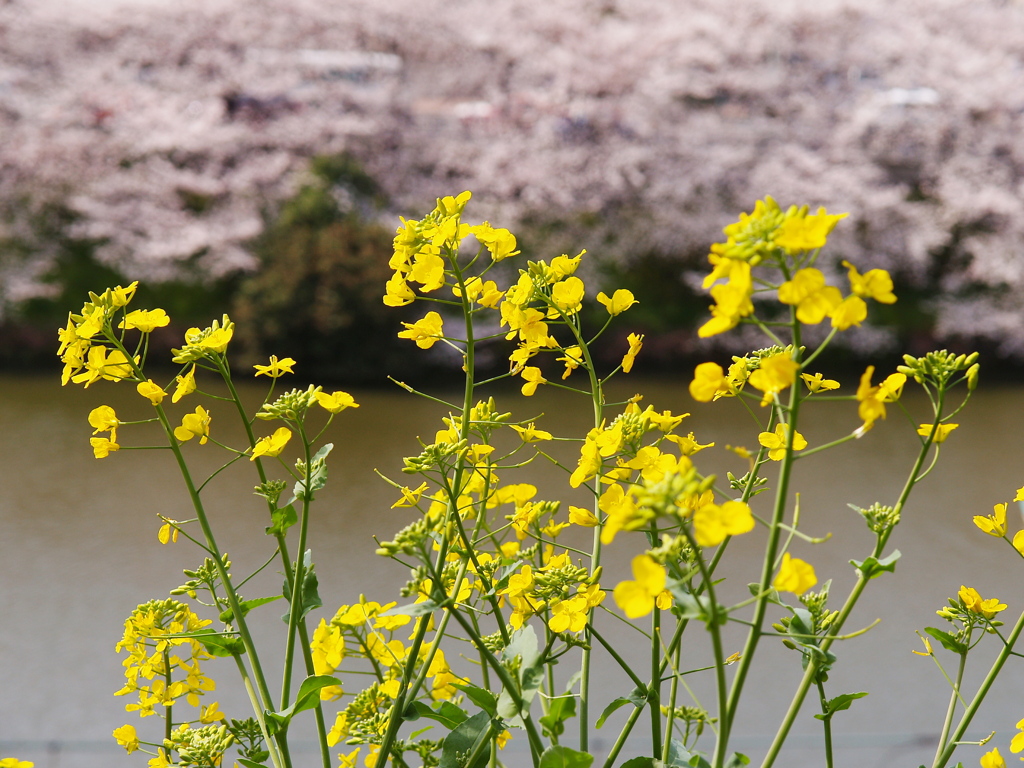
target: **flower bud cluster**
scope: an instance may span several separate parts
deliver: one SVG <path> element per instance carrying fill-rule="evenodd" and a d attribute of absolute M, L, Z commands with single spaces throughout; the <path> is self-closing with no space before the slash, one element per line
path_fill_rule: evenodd
<path fill-rule="evenodd" d="M 977 361 L 980 353 L 962 354 L 956 355 L 946 350 L 937 350 L 920 357 L 914 357 L 908 354 L 903 356 L 904 364 L 897 367 L 898 371 L 912 378 L 920 384 L 929 384 L 938 389 L 944 389 L 948 387 L 955 376 L 964 371 L 969 390 L 973 391 L 976 386 L 980 367 Z"/>

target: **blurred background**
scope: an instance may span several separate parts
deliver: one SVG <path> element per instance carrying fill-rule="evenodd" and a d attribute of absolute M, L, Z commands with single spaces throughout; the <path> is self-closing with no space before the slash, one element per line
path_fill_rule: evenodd
<path fill-rule="evenodd" d="M 401 584 L 405 575 L 372 560 L 372 537 L 389 535 L 408 521 L 384 512 L 393 501 L 372 468 L 395 471 L 417 434 L 431 434 L 442 412 L 380 389 L 389 375 L 444 387 L 458 375 L 458 360 L 435 354 L 411 354 L 399 322 L 419 316 L 380 303 L 398 215 L 419 218 L 439 196 L 472 189 L 471 218 L 512 229 L 523 252 L 521 260 L 587 250 L 588 287 L 630 289 L 640 301 L 620 322 L 609 358 L 617 362 L 629 331 L 647 334 L 631 391 L 655 391 L 654 405 L 679 411 L 701 409 L 684 391 L 693 363 L 762 345 L 752 334 L 697 340 L 710 301 L 700 288 L 709 244 L 760 196 L 848 213 L 831 238 L 823 270 L 841 274 L 840 260 L 890 270 L 900 301 L 872 308 L 871 324 L 843 334 L 829 364 L 845 382 L 867 363 L 892 364 L 902 352 L 981 349 L 985 380 L 1003 385 L 980 394 L 902 549 L 919 548 L 906 605 L 877 605 L 888 628 L 864 639 L 864 659 L 895 654 L 879 684 L 897 688 L 891 705 L 856 703 L 838 744 L 863 766 L 927 761 L 943 707 L 944 688 L 933 669 L 909 662 L 914 630 L 970 576 L 1012 604 L 1005 577 L 969 522 L 1022 484 L 1016 426 L 1024 413 L 1024 4 L 1018 0 L 0 0 L 0 432 L 18 447 L 0 469 L 0 756 L 16 747 L 39 767 L 124 765 L 108 733 L 124 721 L 114 649 L 124 615 L 181 580 L 181 553 L 156 548 L 156 512 L 174 516 L 181 499 L 156 484 L 167 469 L 141 454 L 119 455 L 97 465 L 88 452 L 87 410 L 103 402 L 121 407 L 105 383 L 85 392 L 58 391 L 55 331 L 89 291 L 140 279 L 138 306 L 164 306 L 173 324 L 153 334 L 156 348 L 169 349 L 188 327 L 228 312 L 237 324 L 235 360 L 243 370 L 271 354 L 296 357 L 300 379 L 358 388 L 356 432 L 339 425 L 336 442 L 360 435 L 320 535 L 334 602 L 353 601 L 371 571 L 380 583 Z M 862 447 L 806 476 L 829 499 L 841 479 L 869 479 L 885 502 L 885 490 L 903 481 L 899 442 L 881 451 Z M 778 682 L 767 678 L 749 729 L 754 755 L 776 720 Z M 1006 693 L 980 732 L 1024 718 L 1024 702 Z M 225 525 L 252 529 L 237 485 L 224 491 Z M 797 740 L 788 765 L 821 765 L 820 754 Z M 850 577 L 845 561 L 859 552 L 812 555 Z M 570 420 L 574 407 L 545 394 L 545 409 Z M 849 430 L 851 414 L 826 416 L 821 429 Z M 731 427 L 707 413 L 704 436 Z M 237 545 L 256 560 L 262 541 Z"/>

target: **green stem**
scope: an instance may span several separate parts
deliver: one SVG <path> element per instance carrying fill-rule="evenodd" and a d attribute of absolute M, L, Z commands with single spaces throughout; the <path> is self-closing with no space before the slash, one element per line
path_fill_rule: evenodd
<path fill-rule="evenodd" d="M 615 761 L 635 723 L 643 711 L 643 707 L 635 707 L 629 716 L 625 724 L 611 750 L 604 764 L 603 768 L 612 768 Z"/>
<path fill-rule="evenodd" d="M 660 617 L 661 611 L 656 605 L 652 613 L 651 671 L 652 686 L 648 692 L 648 704 L 650 709 L 651 721 L 652 753 L 656 753 L 661 743 L 661 711 L 660 706 L 661 688 L 660 665 Z"/>
<path fill-rule="evenodd" d="M 798 417 L 801 400 L 796 381 L 791 388 L 789 404 L 789 427 L 787 431 L 786 452 L 779 471 L 779 478 L 772 517 L 769 528 L 758 593 L 763 596 L 756 602 L 752 622 L 730 690 L 726 707 L 722 710 L 718 741 L 716 745 L 716 757 L 715 768 L 721 768 L 730 735 L 732 723 L 736 715 L 742 690 L 759 641 L 768 604 L 768 590 L 771 583 L 788 495 L 788 489 L 793 463 L 793 441 L 797 432 Z M 795 337 L 794 346 L 798 349 L 799 339 Z"/>
<path fill-rule="evenodd" d="M 960 687 L 962 683 L 967 658 L 967 654 L 965 650 L 960 656 L 956 678 L 954 682 L 949 703 L 947 710 L 933 763 L 938 761 L 946 745 L 954 714 L 957 700 L 959 696 Z"/>
<path fill-rule="evenodd" d="M 822 719 L 824 731 L 824 744 L 826 759 L 826 768 L 833 768 L 833 754 L 831 724 L 831 716 L 828 709 L 828 703 L 822 682 L 820 678 L 815 681 L 818 689 L 823 718 Z"/>
<path fill-rule="evenodd" d="M 299 524 L 299 538 L 294 565 L 294 571 L 291 583 L 290 609 L 287 628 L 285 658 L 282 679 L 281 708 L 286 709 L 290 702 L 290 688 L 299 618 L 303 613 L 303 583 L 305 579 L 305 558 L 308 533 L 310 504 L 312 499 L 312 491 L 310 484 L 312 469 L 312 458 L 309 444 L 302 422 L 296 423 L 303 445 L 305 471 L 302 498 L 302 508 Z"/>

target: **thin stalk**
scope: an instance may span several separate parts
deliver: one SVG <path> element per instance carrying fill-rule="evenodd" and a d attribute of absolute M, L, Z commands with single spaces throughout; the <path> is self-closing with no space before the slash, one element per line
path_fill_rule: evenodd
<path fill-rule="evenodd" d="M 947 710 L 933 763 L 939 760 L 946 745 L 953 718 L 958 697 L 966 665 L 967 655 L 966 651 L 960 654 L 956 677 Z"/>
<path fill-rule="evenodd" d="M 635 723 L 643 711 L 643 707 L 635 707 L 629 716 L 624 726 L 612 748 L 604 764 L 603 768 L 612 768 L 615 761 Z"/>
<path fill-rule="evenodd" d="M 660 665 L 660 617 L 661 611 L 656 605 L 652 613 L 651 673 L 652 685 L 648 692 L 648 704 L 650 709 L 651 721 L 652 753 L 656 753 L 661 743 L 661 712 L 660 708 L 661 688 Z"/>
<path fill-rule="evenodd" d="M 716 746 L 716 757 L 715 768 L 720 768 L 723 763 L 733 721 L 737 711 L 743 687 L 762 633 L 762 627 L 768 604 L 767 593 L 771 582 L 781 531 L 781 526 L 786 510 L 789 484 L 793 463 L 793 443 L 797 430 L 800 402 L 798 383 L 794 382 L 791 388 L 788 410 L 790 414 L 786 450 L 779 472 L 778 484 L 759 585 L 759 593 L 764 595 L 755 605 L 751 628 L 748 634 L 734 678 L 725 709 L 721 713 L 719 736 Z M 799 348 L 799 337 L 794 328 L 794 347 Z"/>
<path fill-rule="evenodd" d="M 302 589 L 305 578 L 305 556 L 308 533 L 312 492 L 311 486 L 312 458 L 310 447 L 302 422 L 297 422 L 297 427 L 303 444 L 305 473 L 304 490 L 302 494 L 302 507 L 299 523 L 299 537 L 294 564 L 294 570 L 291 587 L 290 607 L 286 638 L 286 645 L 281 694 L 281 708 L 286 709 L 290 702 L 290 690 L 296 640 L 299 618 L 303 613 L 302 602 L 303 598 Z"/>
<path fill-rule="evenodd" d="M 680 660 L 681 649 L 677 647 L 674 663 L 674 672 L 670 688 L 670 701 L 668 710 L 666 726 L 661 755 L 662 762 L 668 762 L 674 724 L 675 708 L 676 708 L 679 679 L 678 669 Z"/>
<path fill-rule="evenodd" d="M 822 681 L 818 678 L 816 683 L 819 694 L 823 717 L 822 719 L 824 731 L 824 744 L 826 759 L 826 768 L 833 768 L 833 754 L 831 724 L 831 717 L 828 708 L 828 702 L 826 698 Z"/>

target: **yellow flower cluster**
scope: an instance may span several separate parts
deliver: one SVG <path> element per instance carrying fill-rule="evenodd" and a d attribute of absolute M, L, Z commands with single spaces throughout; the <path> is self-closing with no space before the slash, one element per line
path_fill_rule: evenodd
<path fill-rule="evenodd" d="M 866 297 L 884 303 L 895 303 L 892 280 L 885 270 L 873 269 L 863 275 L 847 261 L 842 264 L 847 267 L 851 291 L 845 299 L 837 287 L 827 285 L 824 273 L 811 265 L 834 227 L 847 214 L 831 215 L 822 208 L 812 215 L 806 207 L 783 210 L 769 197 L 756 203 L 752 214 L 741 214 L 739 221 L 725 227 L 726 241 L 712 245 L 709 260 L 713 268 L 704 281 L 704 287 L 709 288 L 714 302 L 711 308 L 712 318 L 699 329 L 698 335 L 703 338 L 726 332 L 754 313 L 753 299 L 755 282 L 775 287 L 780 303 L 794 307 L 797 319 L 804 324 L 815 325 L 830 317 L 833 328 L 841 331 L 860 324 L 867 316 Z M 782 282 L 774 283 L 769 276 L 755 278 L 752 270 L 759 266 L 782 274 Z"/>
<path fill-rule="evenodd" d="M 58 331 L 60 344 L 58 354 L 63 363 L 62 384 L 66 385 L 69 381 L 82 384 L 86 387 L 100 380 L 114 381 L 130 377 L 138 360 L 131 361 L 112 332 L 112 320 L 131 300 L 137 288 L 137 281 L 126 287 L 117 286 L 99 295 L 90 292 L 90 299 L 78 314 L 70 313 L 66 327 Z M 134 328 L 146 333 L 168 324 L 169 319 L 162 310 L 129 312 L 119 325 L 123 329 Z"/>
<path fill-rule="evenodd" d="M 184 633 L 194 633 L 210 624 L 210 620 L 202 620 L 186 605 L 172 599 L 141 604 L 126 620 L 123 636 L 114 649 L 119 652 L 126 651 L 129 655 L 124 661 L 126 684 L 116 695 L 138 694 L 138 701 L 126 705 L 126 711 L 137 711 L 142 718 L 156 714 L 155 706 L 170 707 L 183 697 L 192 707 L 200 707 L 200 697 L 216 688 L 216 683 L 203 672 L 200 664 L 211 656 L 197 639 L 178 636 Z M 126 731 L 122 731 L 119 741 L 124 738 L 126 750 L 131 742 Z"/>
<path fill-rule="evenodd" d="M 445 286 L 463 302 L 470 315 L 484 309 L 497 310 L 508 340 L 517 340 L 518 346 L 509 356 L 511 372 L 522 377 L 522 393 L 529 397 L 548 381 L 540 367 L 527 363 L 540 352 L 554 352 L 565 365 L 563 380 L 578 368 L 590 367 L 579 343 L 578 316 L 587 291 L 583 279 L 574 275 L 586 250 L 573 257 L 564 254 L 549 261 L 531 262 L 515 283 L 503 291 L 495 281 L 484 279 L 492 264 L 518 254 L 515 236 L 505 229 L 493 228 L 488 221 L 474 226 L 461 220 L 472 194 L 465 192 L 439 199 L 433 211 L 421 220 L 403 220 L 394 240 L 394 254 L 389 264 L 395 272 L 387 283 L 383 302 L 389 306 L 404 306 Z M 415 322 L 404 322 L 398 336 L 413 341 L 420 349 L 429 349 L 440 340 L 458 348 L 459 340 L 445 336 L 444 319 L 438 311 L 431 311 Z M 611 317 L 622 314 L 637 302 L 630 291 L 618 288 L 610 296 L 601 291 L 596 297 Z M 643 335 L 630 333 L 620 369 L 628 373 L 642 347 Z M 461 243 L 472 236 L 480 246 L 480 253 L 466 261 L 460 258 Z M 469 275 L 467 271 L 486 250 L 491 262 L 478 275 Z M 561 343 L 553 333 L 553 326 L 567 326 L 573 337 Z"/>

